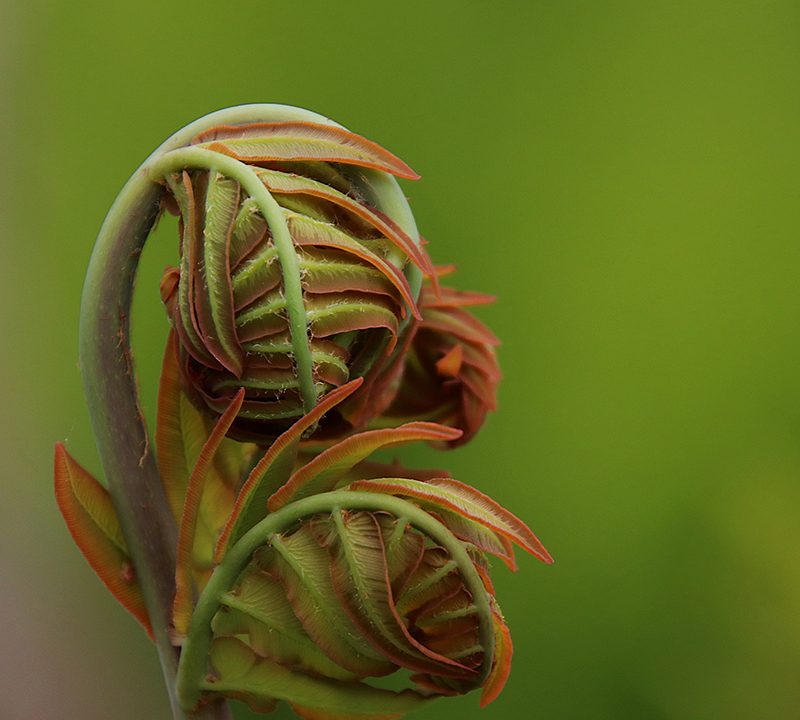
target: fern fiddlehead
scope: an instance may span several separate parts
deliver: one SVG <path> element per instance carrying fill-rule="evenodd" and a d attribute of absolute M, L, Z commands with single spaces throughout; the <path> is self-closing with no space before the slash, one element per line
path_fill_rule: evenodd
<path fill-rule="evenodd" d="M 513 544 L 550 563 L 550 556 L 526 525 L 476 490 L 441 473 L 413 471 L 369 460 L 375 450 L 420 440 L 445 448 L 472 438 L 492 405 L 499 375 L 492 334 L 463 308 L 487 298 L 441 288 L 395 177 L 416 178 L 409 167 L 385 150 L 313 113 L 283 106 L 244 106 L 208 116 L 182 130 L 155 152 L 124 188 L 103 226 L 88 273 L 82 315 L 82 369 L 109 492 L 78 465 L 59 444 L 56 451 L 56 497 L 75 540 L 105 584 L 144 626 L 159 648 L 176 718 L 221 711 L 220 698 L 239 698 L 260 712 L 283 700 L 306 720 L 397 717 L 436 696 L 460 694 L 481 686 L 483 703 L 495 698 L 510 668 L 511 641 L 489 578 L 487 555 L 497 556 L 514 569 Z M 157 216 L 166 210 L 180 217 L 180 260 L 162 279 L 161 294 L 173 327 L 162 368 L 154 459 L 139 409 L 127 334 L 131 290 L 137 257 Z M 387 689 L 374 679 L 408 670 L 407 689 Z"/>

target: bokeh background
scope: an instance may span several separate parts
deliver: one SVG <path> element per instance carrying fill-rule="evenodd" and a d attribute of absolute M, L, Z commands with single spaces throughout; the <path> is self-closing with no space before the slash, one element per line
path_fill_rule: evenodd
<path fill-rule="evenodd" d="M 458 286 L 497 294 L 498 302 L 481 315 L 503 339 L 501 408 L 474 443 L 445 457 L 425 448 L 408 452 L 414 462 L 443 465 L 525 517 L 557 559 L 552 568 L 524 558 L 517 576 L 496 567 L 498 591 L 517 645 L 511 682 L 497 703 L 480 712 L 476 697 L 441 701 L 415 716 L 426 719 L 780 719 L 800 716 L 800 302 L 800 183 L 800 4 L 788 1 L 601 2 L 406 0 L 402 3 L 245 0 L 215 3 L 4 0 L 0 3 L 0 326 L 2 493 L 0 504 L 0 717 L 10 720 L 143 720 L 169 717 L 155 656 L 138 627 L 115 605 L 74 548 L 56 510 L 52 493 L 52 445 L 59 439 L 94 472 L 100 472 L 81 392 L 76 345 L 81 282 L 96 232 L 119 188 L 147 154 L 175 129 L 215 108 L 252 101 L 284 102 L 313 108 L 395 151 L 424 177 L 404 186 L 435 261 L 459 264 Z M 174 229 L 165 223 L 145 249 L 134 318 L 135 353 L 150 417 L 166 324 L 157 294 L 158 276 L 177 250 Z"/>

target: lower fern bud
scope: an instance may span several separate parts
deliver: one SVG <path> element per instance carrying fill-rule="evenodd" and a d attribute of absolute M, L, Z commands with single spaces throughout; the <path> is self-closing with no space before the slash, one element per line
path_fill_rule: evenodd
<path fill-rule="evenodd" d="M 270 711 L 280 699 L 288 702 L 300 717 L 310 720 L 395 718 L 436 696 L 462 694 L 482 687 L 482 705 L 495 699 L 510 671 L 512 644 L 490 580 L 487 555 L 495 555 L 515 570 L 514 544 L 549 563 L 550 555 L 524 523 L 480 492 L 453 479 L 391 468 L 407 477 L 384 477 L 387 467 L 367 460 L 373 451 L 415 441 L 449 442 L 461 432 L 434 423 L 412 422 L 396 428 L 365 431 L 338 442 L 305 463 L 296 464 L 300 437 L 319 411 L 328 411 L 358 389 L 359 380 L 332 392 L 318 411 L 292 426 L 257 463 L 240 490 L 216 544 L 214 573 L 198 585 L 199 598 L 192 608 L 189 577 L 202 578 L 191 565 L 190 534 L 182 531 L 178 573 L 175 613 L 177 635 L 183 637 L 178 693 L 188 709 L 221 695 L 246 701 L 255 711 Z M 399 692 L 382 688 L 370 681 L 400 670 L 410 671 L 411 687 Z M 184 509 L 181 529 L 194 526 Z M 221 423 L 229 422 L 233 412 L 224 414 Z M 195 494 L 190 478 L 188 496 Z"/>
<path fill-rule="evenodd" d="M 203 593 L 219 599 L 205 637 L 191 634 L 184 649 L 190 659 L 196 642 L 209 643 L 209 667 L 187 698 L 211 699 L 217 694 L 242 699 L 258 712 L 273 708 L 278 700 L 287 701 L 301 718 L 394 718 L 436 696 L 461 694 L 482 686 L 482 704 L 491 701 L 502 688 L 510 668 L 511 651 L 510 636 L 492 592 L 484 555 L 472 544 L 461 540 L 411 502 L 377 494 L 365 496 L 351 488 L 291 505 L 259 527 L 251 542 L 260 543 L 243 569 L 235 564 L 236 581 L 224 590 L 210 584 Z M 400 669 L 409 670 L 413 687 L 398 693 L 364 681 L 389 675 Z"/>

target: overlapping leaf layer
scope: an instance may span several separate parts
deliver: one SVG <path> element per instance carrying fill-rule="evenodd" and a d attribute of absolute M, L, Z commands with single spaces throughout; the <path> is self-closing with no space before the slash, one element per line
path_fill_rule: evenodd
<path fill-rule="evenodd" d="M 416 294 L 406 275 L 432 272 L 431 262 L 418 240 L 365 197 L 356 169 L 374 168 L 404 177 L 416 177 L 404 163 L 373 143 L 337 127 L 312 123 L 263 123 L 243 126 L 214 128 L 195 138 L 193 146 L 209 152 L 208 166 L 168 173 L 164 180 L 169 192 L 167 207 L 180 216 L 180 266 L 166 270 L 161 292 L 179 337 L 186 378 L 211 411 L 221 413 L 238 388 L 245 387 L 245 397 L 229 434 L 264 441 L 276 436 L 327 392 L 355 377 L 380 375 L 411 316 L 419 317 Z M 236 168 L 265 189 L 276 205 L 265 206 L 263 196 L 248 194 L 239 177 L 231 177 L 214 168 L 214 153 L 241 162 Z"/>
<path fill-rule="evenodd" d="M 494 554 L 514 568 L 513 544 L 551 563 L 550 555 L 523 522 L 482 494 L 450 478 L 382 477 L 385 466 L 368 462 L 370 452 L 413 440 L 451 439 L 460 433 L 431 423 L 414 423 L 398 428 L 363 432 L 337 443 L 307 463 L 297 459 L 298 439 L 307 423 L 299 422 L 280 437 L 243 484 L 217 548 L 220 577 L 232 579 L 221 589 L 211 582 L 201 594 L 202 608 L 186 630 L 187 669 L 197 646 L 210 648 L 210 666 L 201 665 L 186 697 L 198 701 L 218 693 L 244 700 L 255 710 L 267 710 L 283 699 L 303 718 L 398 717 L 416 704 L 434 696 L 460 694 L 481 686 L 484 703 L 494 698 L 509 675 L 511 650 L 510 635 L 494 598 L 485 553 Z M 408 671 L 413 690 L 398 692 L 379 687 L 374 680 L 400 670 Z M 265 506 L 254 515 L 246 498 L 259 495 L 261 484 L 275 489 Z M 337 399 L 342 402 L 353 388 L 345 386 Z M 289 670 L 291 681 L 277 682 Z M 287 464 L 286 451 L 296 460 Z M 362 479 L 350 482 L 354 472 Z"/>

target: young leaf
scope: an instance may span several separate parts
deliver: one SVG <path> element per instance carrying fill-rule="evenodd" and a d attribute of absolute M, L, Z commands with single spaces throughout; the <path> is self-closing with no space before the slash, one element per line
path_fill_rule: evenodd
<path fill-rule="evenodd" d="M 293 424 L 291 428 L 278 437 L 252 471 L 240 491 L 216 546 L 215 555 L 216 562 L 220 562 L 228 545 L 234 543 L 248 530 L 267 514 L 267 498 L 288 479 L 295 462 L 302 434 L 317 423 L 325 413 L 352 394 L 363 382 L 358 378 L 337 389 L 332 391 L 309 413 Z"/>
<path fill-rule="evenodd" d="M 306 304 L 307 309 L 306 313 L 312 336 L 319 338 L 352 331 L 379 328 L 387 329 L 392 337 L 396 337 L 398 330 L 398 321 L 396 312 L 389 300 L 379 295 L 344 292 L 335 294 L 309 295 Z"/>
<path fill-rule="evenodd" d="M 366 247 L 365 245 L 334 226 L 294 212 L 286 211 L 287 223 L 294 242 L 301 246 L 329 247 L 348 253 L 370 264 L 383 273 L 397 289 L 410 308 L 416 318 L 421 319 L 420 313 L 406 278 L 397 267 Z"/>
<path fill-rule="evenodd" d="M 179 359 L 176 332 L 172 330 L 168 338 L 163 361 L 158 394 L 156 430 L 155 434 L 157 457 L 160 475 L 174 519 L 179 522 L 183 507 L 186 489 L 191 470 L 208 435 L 204 419 L 181 390 Z"/>
<path fill-rule="evenodd" d="M 393 600 L 380 529 L 373 515 L 366 512 L 346 513 L 339 510 L 328 519 L 320 521 L 320 525 L 328 524 L 332 562 L 330 573 L 334 588 L 351 618 L 366 639 L 378 650 L 397 665 L 418 671 L 453 677 L 469 677 L 473 671 L 460 663 L 432 651 L 413 637 L 397 610 Z"/>
<path fill-rule="evenodd" d="M 415 571 L 422 560 L 425 548 L 425 537 L 407 523 L 406 518 L 399 518 L 382 513 L 375 516 L 382 535 L 388 577 L 394 599 L 398 597 L 408 579 Z"/>
<path fill-rule="evenodd" d="M 458 565 L 449 556 L 443 548 L 437 547 L 426 548 L 421 561 L 408 580 L 396 600 L 397 607 L 402 616 L 409 617 L 414 616 L 432 603 L 443 597 L 448 597 L 458 592 L 463 584 L 458 569 Z"/>
<path fill-rule="evenodd" d="M 310 122 L 280 122 L 276 123 L 254 123 L 246 125 L 219 125 L 204 131 L 194 138 L 191 144 L 201 144 L 213 151 L 225 154 L 247 163 L 254 163 L 285 160 L 300 161 L 314 161 L 321 160 L 378 169 L 408 179 L 419 179 L 418 175 L 401 160 L 377 144 L 337 126 Z"/>
<path fill-rule="evenodd" d="M 438 282 L 433 265 L 426 252 L 390 218 L 379 211 L 355 200 L 349 196 L 323 183 L 299 175 L 264 169 L 256 171 L 265 186 L 274 194 L 297 194 L 311 196 L 327 201 L 344 209 L 366 222 L 377 230 L 410 258 L 434 283 Z"/>
<path fill-rule="evenodd" d="M 363 432 L 345 439 L 323 452 L 292 475 L 288 482 L 269 499 L 269 507 L 271 511 L 278 510 L 289 502 L 321 492 L 332 490 L 345 475 L 357 464 L 379 449 L 415 441 L 446 441 L 459 437 L 462 431 L 432 423 L 422 422 L 413 422 L 396 428 L 374 430 Z"/>
<path fill-rule="evenodd" d="M 153 634 L 144 601 L 111 499 L 107 491 L 82 467 L 72 458 L 61 442 L 55 445 L 55 491 L 57 503 L 71 535 L 92 568 L 111 593 L 134 617 L 142 626 L 152 640 Z"/>
<path fill-rule="evenodd" d="M 316 540 L 309 526 L 303 525 L 292 535 L 272 537 L 272 550 L 257 552 L 257 562 L 280 582 L 297 618 L 310 638 L 333 662 L 360 677 L 373 677 L 386 675 L 396 669 L 381 653 L 374 650 L 358 630 L 342 607 L 331 585 L 330 555 Z"/>
<path fill-rule="evenodd" d="M 181 258 L 174 315 L 174 324 L 181 336 L 185 347 L 199 360 L 213 367 L 216 363 L 205 348 L 201 339 L 194 307 L 194 274 L 192 269 L 196 261 L 199 228 L 198 223 L 198 210 L 194 184 L 188 172 L 183 171 L 181 175 L 171 175 L 167 177 L 167 183 L 180 209 L 181 215 Z"/>
<path fill-rule="evenodd" d="M 222 608 L 214 618 L 212 625 L 215 636 L 248 636 L 247 644 L 260 656 L 269 658 L 283 665 L 300 668 L 309 673 L 344 680 L 355 680 L 356 676 L 337 665 L 309 638 L 293 611 L 282 585 L 268 573 L 251 567 L 234 589 L 224 595 L 221 600 Z"/>
<path fill-rule="evenodd" d="M 316 294 L 337 293 L 352 291 L 360 293 L 374 293 L 393 298 L 397 295 L 396 290 L 385 274 L 373 266 L 356 258 L 345 256 L 337 250 L 330 250 L 322 248 L 306 247 L 297 251 L 303 276 L 303 285 L 307 292 Z"/>
<path fill-rule="evenodd" d="M 505 685 L 510 674 L 513 651 L 513 646 L 509 629 L 497 607 L 493 607 L 492 613 L 494 622 L 495 644 L 492 669 L 483 687 L 479 705 L 483 707 L 494 701 L 500 693 Z"/>
<path fill-rule="evenodd" d="M 158 411 L 155 436 L 159 470 L 175 523 L 180 523 L 190 474 L 211 431 L 210 422 L 193 404 L 182 389 L 181 384 L 177 339 L 173 330 L 168 339 L 163 362 L 158 395 Z M 230 512 L 245 467 L 255 447 L 224 438 L 208 471 L 205 490 L 202 496 L 197 531 L 195 539 L 193 565 L 206 571 L 210 570 L 214 547 L 221 529 Z"/>
<path fill-rule="evenodd" d="M 197 314 L 205 346 L 223 366 L 237 377 L 241 376 L 244 362 L 243 353 L 236 335 L 229 259 L 231 238 L 239 206 L 239 187 L 237 183 L 216 172 L 210 172 L 205 202 L 205 210 L 202 247 L 203 261 L 199 265 L 205 292 L 196 293 L 196 304 Z"/>
<path fill-rule="evenodd" d="M 211 662 L 217 672 L 216 679 L 202 683 L 205 690 L 238 697 L 251 705 L 261 706 L 273 699 L 284 700 L 299 708 L 321 713 L 328 713 L 330 718 L 347 717 L 356 720 L 370 720 L 399 717 L 426 702 L 426 698 L 412 691 L 395 692 L 376 688 L 357 682 L 345 682 L 315 677 L 291 670 L 267 659 L 259 659 L 240 640 L 233 638 L 216 639 L 210 653 Z"/>
<path fill-rule="evenodd" d="M 389 479 L 357 481 L 350 486 L 353 490 L 386 493 L 414 498 L 419 504 L 445 514 L 452 513 L 485 527 L 515 543 L 528 552 L 549 564 L 553 562 L 552 557 L 529 528 L 518 518 L 485 495 L 473 488 L 450 478 L 441 478 L 425 483 L 407 479 Z"/>
<path fill-rule="evenodd" d="M 176 564 L 176 589 L 173 607 L 173 623 L 178 637 L 187 635 L 192 609 L 192 554 L 201 500 L 208 475 L 218 449 L 238 413 L 244 398 L 244 389 L 240 389 L 225 412 L 221 415 L 208 439 L 202 449 L 189 479 L 179 531 Z"/>

